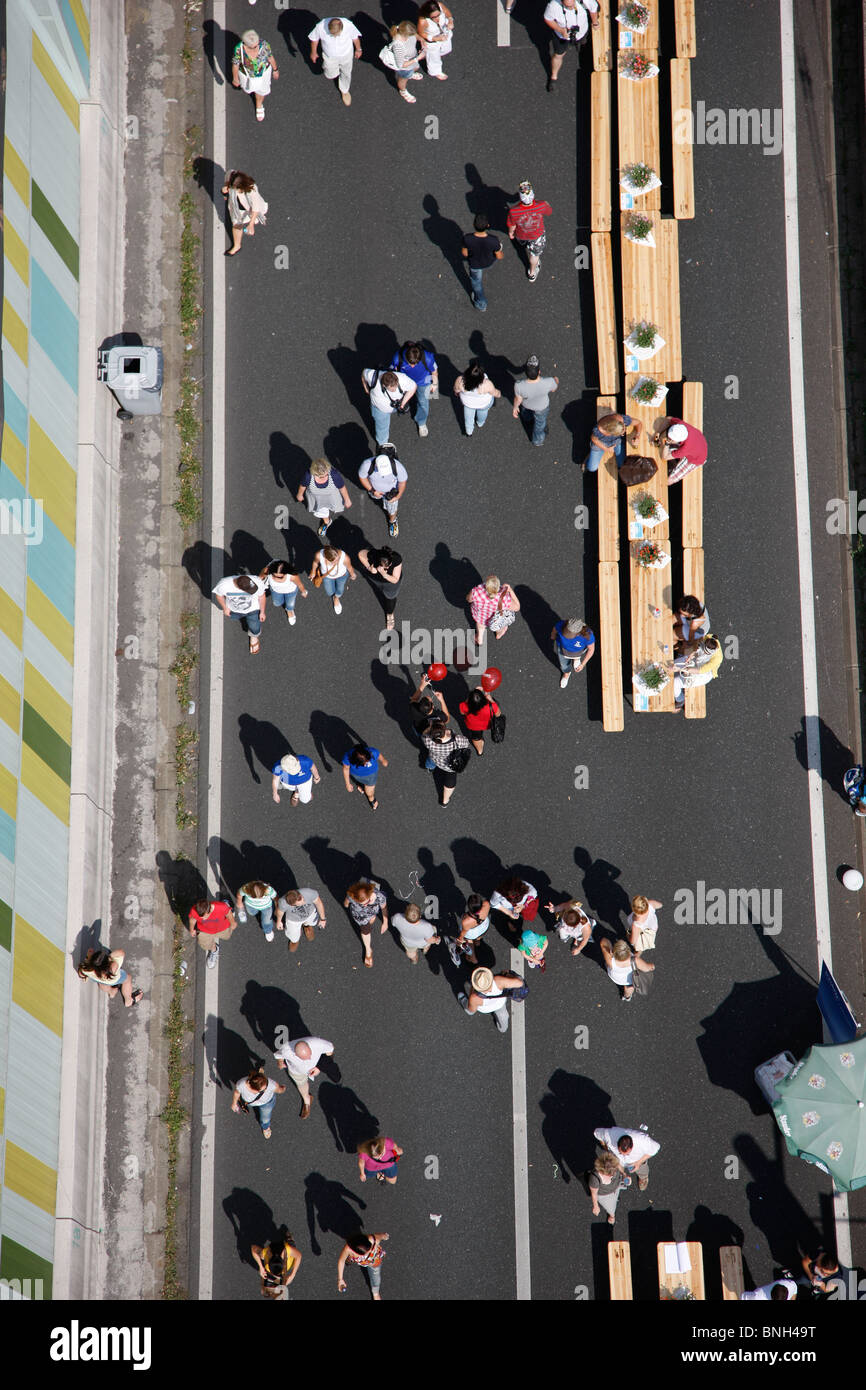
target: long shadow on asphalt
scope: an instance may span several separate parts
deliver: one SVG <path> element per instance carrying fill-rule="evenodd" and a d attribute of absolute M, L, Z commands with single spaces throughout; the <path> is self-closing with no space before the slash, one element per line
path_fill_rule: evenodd
<path fill-rule="evenodd" d="M 409 697 L 416 687 L 409 670 L 403 666 L 392 667 L 374 659 L 371 663 L 371 682 L 383 697 L 383 708 L 386 715 L 399 729 L 409 743 L 420 753 L 421 745 L 415 734 L 410 711 Z"/>
<path fill-rule="evenodd" d="M 353 1090 L 343 1085 L 336 1085 L 330 1082 L 322 1082 L 318 1090 L 318 1099 L 337 1150 L 349 1154 L 357 1153 L 358 1143 L 376 1137 L 379 1133 L 379 1122 Z"/>
<path fill-rule="evenodd" d="M 706 1205 L 699 1205 L 695 1208 L 694 1217 L 684 1236 L 687 1242 L 699 1242 L 702 1248 L 706 1297 L 708 1302 L 721 1302 L 723 1296 L 719 1252 L 722 1246 L 738 1246 L 742 1249 L 744 1238 L 743 1230 L 729 1217 L 721 1213 L 714 1213 Z M 744 1257 L 743 1266 L 744 1282 L 747 1287 L 752 1282 Z"/>
<path fill-rule="evenodd" d="M 168 850 L 159 850 L 155 857 L 159 880 L 163 887 L 171 913 L 180 916 L 185 922 L 190 906 L 210 896 L 205 879 L 196 866 L 187 859 L 181 857 L 174 859 Z"/>
<path fill-rule="evenodd" d="M 323 1253 L 316 1236 L 317 1229 L 324 1234 L 332 1233 L 340 1237 L 344 1244 L 347 1238 L 361 1229 L 360 1212 L 366 1209 L 366 1203 L 338 1181 L 330 1181 L 317 1171 L 305 1178 L 305 1201 L 312 1254 L 318 1256 Z M 350 1202 L 356 1203 L 359 1211 L 354 1210 Z M 336 1261 L 337 1250 L 334 1255 Z"/>
<path fill-rule="evenodd" d="M 282 757 L 294 751 L 287 737 L 270 721 L 256 719 L 252 716 L 244 713 L 238 717 L 238 737 L 253 781 L 259 785 L 263 780 L 257 769 L 257 763 L 265 773 L 265 782 L 269 782 L 273 768 Z"/>
<path fill-rule="evenodd" d="M 216 85 L 232 84 L 232 59 L 235 48 L 240 41 L 240 35 L 229 29 L 224 30 L 213 20 L 205 20 L 202 27 L 203 32 L 202 43 L 204 54 L 212 73 Z"/>
<path fill-rule="evenodd" d="M 828 727 L 823 719 L 819 717 L 817 722 L 821 762 L 822 778 L 835 793 L 847 802 L 843 784 L 844 773 L 855 764 L 856 760 L 850 749 L 840 741 L 835 733 Z M 807 771 L 809 766 L 807 752 L 807 716 L 801 716 L 801 729 L 791 737 L 799 764 Z"/>
<path fill-rule="evenodd" d="M 518 191 L 509 192 L 501 187 L 485 183 L 477 166 L 470 162 L 465 165 L 465 178 L 470 187 L 465 196 L 468 209 L 472 217 L 480 213 L 487 215 L 491 231 L 505 232 L 507 216 L 510 207 L 519 201 Z"/>
<path fill-rule="evenodd" d="M 620 915 L 626 915 L 631 911 L 630 898 L 618 881 L 623 871 L 605 859 L 594 860 L 588 850 L 578 847 L 574 850 L 574 861 L 582 873 L 582 893 L 574 896 L 581 896 L 599 922 L 610 926 L 619 934 L 624 934 L 624 925 L 620 920 Z"/>
<path fill-rule="evenodd" d="M 276 486 L 290 491 L 293 495 L 297 493 L 305 474 L 309 469 L 311 457 L 303 448 L 295 444 L 281 431 L 273 431 L 269 437 L 269 463 L 272 470 Z"/>
<path fill-rule="evenodd" d="M 343 756 L 358 744 L 365 742 L 354 728 L 339 716 L 329 714 L 321 710 L 315 710 L 311 712 L 309 730 L 317 754 L 320 759 L 323 772 L 340 771 Z"/>
<path fill-rule="evenodd" d="M 233 565 L 232 558 L 226 550 L 209 546 L 206 542 L 199 541 L 184 551 L 182 558 L 182 565 L 204 596 L 212 601 L 212 590 L 219 580 L 226 576 L 233 575 L 237 572 Z"/>
<path fill-rule="evenodd" d="M 441 213 L 437 199 L 429 193 L 424 196 L 422 203 L 423 210 L 427 214 L 422 220 L 422 229 L 429 241 L 439 249 L 464 292 L 468 295 L 471 290 L 466 264 L 462 255 L 462 245 L 463 231 L 459 224 Z"/>
<path fill-rule="evenodd" d="M 268 565 L 272 557 L 270 552 L 265 546 L 261 539 L 244 530 L 236 530 L 233 534 L 230 544 L 231 554 L 239 572 L 244 571 L 256 576 Z"/>
<path fill-rule="evenodd" d="M 599 1128 L 609 1128 L 614 1122 L 610 1105 L 611 1097 L 592 1078 L 558 1068 L 550 1077 L 547 1094 L 541 1099 L 540 1106 L 543 1115 L 542 1134 L 555 1163 L 559 1165 L 564 1183 L 570 1183 L 572 1175 L 580 1180 L 593 1166 L 597 1151 L 594 1131 Z"/>
<path fill-rule="evenodd" d="M 635 1302 L 658 1302 L 660 1290 L 657 1247 L 660 1242 L 670 1242 L 675 1239 L 672 1213 L 653 1207 L 628 1211 L 628 1236 L 631 1260 L 633 1296 Z M 597 1289 L 607 1289 L 609 1298 L 609 1279 L 605 1249 L 604 1270 L 594 1268 Z M 638 1196 L 634 1181 L 626 1196 Z M 639 1200 L 646 1201 L 646 1196 L 640 1193 Z"/>
<path fill-rule="evenodd" d="M 280 1243 L 281 1232 L 277 1228 L 272 1209 L 260 1196 L 249 1189 L 236 1187 L 222 1202 L 224 1212 L 231 1224 L 237 1243 L 238 1257 L 241 1262 L 250 1266 L 259 1273 L 251 1254 L 252 1244 L 263 1246 L 268 1243 Z"/>
<path fill-rule="evenodd" d="M 436 544 L 434 555 L 429 564 L 429 571 L 434 580 L 439 584 L 446 600 L 451 606 L 467 612 L 466 596 L 472 588 L 481 582 L 482 577 L 474 562 L 465 556 L 458 559 L 453 556 L 447 544 L 441 541 Z"/>
<path fill-rule="evenodd" d="M 226 1026 L 221 1018 L 209 1014 L 202 1037 L 210 1080 L 219 1087 L 231 1090 L 238 1079 L 248 1075 L 253 1068 L 261 1064 L 266 1059 L 253 1051 L 246 1039 Z"/>
<path fill-rule="evenodd" d="M 288 56 L 292 58 L 299 57 L 310 73 L 320 77 L 322 72 L 321 57 L 321 44 L 319 62 L 314 65 L 310 60 L 308 35 L 317 24 L 320 17 L 312 12 L 304 9 L 297 9 L 293 7 L 283 9 L 277 21 L 277 29 L 285 42 Z M 303 80 L 296 66 L 292 72 L 292 78 Z"/>
<path fill-rule="evenodd" d="M 289 1039 L 318 1035 L 307 1025 L 301 1014 L 299 1002 L 284 990 L 276 986 L 260 984 L 253 980 L 248 980 L 239 1008 L 255 1039 L 269 1052 L 273 1052 L 276 1031 L 279 1027 L 287 1029 Z"/>
<path fill-rule="evenodd" d="M 791 1162 L 781 1131 L 774 1128 L 773 1137 L 774 1155 L 770 1157 L 760 1148 L 752 1135 L 742 1133 L 734 1138 L 734 1151 L 753 1179 L 746 1186 L 751 1222 L 764 1236 L 774 1260 L 780 1266 L 799 1272 L 798 1244 L 805 1251 L 817 1251 L 820 1247 L 835 1252 L 835 1232 L 831 1198 L 823 1202 L 824 1230 L 820 1231 L 785 1183 L 785 1166 Z"/>

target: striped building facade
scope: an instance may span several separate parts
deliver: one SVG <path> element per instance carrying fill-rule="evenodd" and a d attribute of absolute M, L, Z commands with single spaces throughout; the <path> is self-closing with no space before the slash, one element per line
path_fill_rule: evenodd
<path fill-rule="evenodd" d="M 57 1186 L 64 981 L 71 964 L 66 952 L 66 907 L 70 810 L 78 420 L 80 156 L 80 102 L 88 97 L 90 81 L 90 0 L 7 0 L 5 21 L 7 54 L 3 149 L 2 451 L 0 461 L 0 1280 L 42 1280 L 43 1297 L 51 1296 Z"/>

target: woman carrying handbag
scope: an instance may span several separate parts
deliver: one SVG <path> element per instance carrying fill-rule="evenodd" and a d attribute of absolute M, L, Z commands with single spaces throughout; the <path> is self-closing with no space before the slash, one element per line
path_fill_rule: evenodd
<path fill-rule="evenodd" d="M 241 171 L 231 170 L 221 191 L 227 199 L 229 215 L 232 226 L 232 248 L 224 254 L 232 256 L 237 254 L 242 247 L 242 235 L 254 236 L 256 224 L 265 226 L 268 204 L 261 196 L 253 179 Z"/>
<path fill-rule="evenodd" d="M 516 613 L 520 611 L 520 604 L 511 586 L 502 583 L 497 575 L 490 575 L 480 584 L 475 586 L 466 597 L 475 626 L 475 641 L 479 646 L 484 639 L 484 632 L 488 629 L 495 632 L 497 640 L 505 635 L 509 626 L 514 622 Z"/>
<path fill-rule="evenodd" d="M 316 588 L 324 587 L 325 591 L 332 600 L 335 613 L 339 615 L 342 611 L 341 599 L 349 578 L 356 581 L 357 575 L 346 552 L 334 547 L 326 546 L 316 554 L 311 572 L 311 581 Z"/>

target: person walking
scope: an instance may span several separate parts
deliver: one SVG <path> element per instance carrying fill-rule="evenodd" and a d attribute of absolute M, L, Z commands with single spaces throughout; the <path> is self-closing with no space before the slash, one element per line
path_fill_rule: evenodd
<path fill-rule="evenodd" d="M 270 94 L 272 78 L 278 81 L 279 73 L 272 50 L 267 41 L 261 40 L 255 29 L 248 29 L 243 34 L 240 41 L 234 48 L 232 62 L 232 85 L 254 96 L 256 120 L 261 121 L 265 120 L 264 101 L 266 96 Z"/>
<path fill-rule="evenodd" d="M 511 974 L 496 974 L 484 967 L 477 967 L 471 975 L 471 986 L 467 993 L 457 994 L 458 1001 L 465 1012 L 471 1015 L 478 1013 L 491 1013 L 497 1030 L 503 1033 L 507 1032 L 509 1024 L 508 1007 L 509 994 L 502 992 L 514 987 L 514 979 Z"/>
<path fill-rule="evenodd" d="M 690 688 L 706 685 L 717 676 L 723 660 L 723 651 L 717 638 L 713 634 L 709 634 L 689 650 L 685 648 L 680 655 L 675 657 L 670 668 L 674 674 L 674 712 L 683 713 L 685 702 L 685 691 Z"/>
<path fill-rule="evenodd" d="M 650 1136 L 644 1127 L 636 1130 L 613 1126 L 609 1128 L 599 1128 L 594 1131 L 594 1137 L 601 1146 L 615 1157 L 627 1177 L 637 1175 L 639 1190 L 643 1191 L 647 1188 L 649 1180 L 648 1166 L 649 1160 L 659 1152 L 661 1145 Z"/>
<path fill-rule="evenodd" d="M 348 887 L 343 905 L 348 911 L 352 922 L 359 928 L 364 952 L 364 966 L 372 969 L 373 963 L 371 939 L 373 922 L 381 915 L 381 923 L 380 934 L 387 932 L 389 925 L 386 896 L 382 891 L 379 884 L 369 879 L 363 879 Z"/>
<path fill-rule="evenodd" d="M 294 808 L 298 803 L 307 804 L 311 801 L 313 783 L 318 785 L 321 780 L 319 770 L 311 758 L 305 755 L 286 754 L 272 769 L 272 797 L 275 803 L 280 804 L 280 792 L 282 788 L 291 789 L 290 805 Z"/>
<path fill-rule="evenodd" d="M 376 444 L 380 447 L 389 442 L 390 425 L 391 417 L 396 413 L 407 415 L 410 401 L 417 391 L 416 383 L 403 372 L 367 368 L 362 371 L 362 385 L 370 400 L 370 406 Z"/>
<path fill-rule="evenodd" d="M 516 875 L 509 875 L 491 895 L 490 902 L 491 909 L 499 911 L 516 921 L 530 922 L 535 920 L 539 906 L 538 892 L 535 887 Z"/>
<path fill-rule="evenodd" d="M 482 757 L 484 749 L 484 733 L 490 729 L 492 718 L 501 715 L 500 707 L 489 692 L 479 685 L 468 695 L 467 700 L 460 703 L 458 707 L 461 714 L 464 718 L 464 724 L 470 741 L 477 755 Z"/>
<path fill-rule="evenodd" d="M 654 971 L 656 967 L 643 961 L 639 955 L 633 953 L 628 943 L 622 940 L 617 940 L 612 948 L 608 938 L 601 938 L 600 947 L 608 975 L 619 988 L 621 1002 L 631 1002 L 635 993 L 637 972 L 645 973 Z"/>
<path fill-rule="evenodd" d="M 286 1071 L 296 1087 L 302 1099 L 302 1108 L 299 1116 L 303 1119 L 309 1117 L 311 1106 L 310 1080 L 320 1074 L 318 1063 L 323 1055 L 333 1056 L 334 1044 L 326 1039 L 310 1036 L 287 1042 L 275 1051 L 274 1055 L 278 1068 Z"/>
<path fill-rule="evenodd" d="M 556 622 L 550 634 L 561 672 L 560 689 L 566 688 L 572 674 L 583 670 L 595 653 L 595 638 L 592 631 L 582 618 L 573 617 Z"/>
<path fill-rule="evenodd" d="M 397 456 L 396 447 L 392 444 L 381 445 L 375 456 L 366 458 L 359 468 L 359 483 L 376 501 L 381 501 L 388 520 L 389 538 L 395 539 L 399 533 L 397 514 L 400 501 L 405 491 L 408 479 L 407 471 Z"/>
<path fill-rule="evenodd" d="M 219 581 L 212 591 L 224 616 L 239 620 L 248 634 L 250 654 L 259 654 L 261 625 L 266 619 L 266 588 L 264 582 L 247 573 L 226 577 Z"/>
<path fill-rule="evenodd" d="M 376 797 L 376 784 L 380 762 L 383 767 L 388 767 L 388 759 L 378 750 L 360 742 L 347 752 L 342 759 L 344 782 L 348 792 L 354 792 L 354 782 L 361 787 L 372 810 L 377 810 L 379 803 Z"/>
<path fill-rule="evenodd" d="M 674 467 L 669 469 L 667 482 L 671 485 L 682 480 L 692 470 L 703 466 L 706 462 L 708 454 L 708 443 L 704 434 L 694 426 L 677 417 L 666 417 L 659 431 L 652 436 L 651 442 L 659 448 L 663 460 L 674 463 Z"/>
<path fill-rule="evenodd" d="M 429 415 L 429 401 L 438 397 L 438 365 L 434 354 L 423 347 L 421 342 L 407 341 L 394 356 L 390 364 L 390 368 L 404 374 L 416 383 L 415 406 L 415 421 L 420 437 L 427 437 L 429 433 L 427 422 Z"/>
<path fill-rule="evenodd" d="M 252 1245 L 250 1252 L 253 1260 L 261 1276 L 261 1296 L 274 1300 L 284 1300 L 288 1298 L 287 1289 L 296 1277 L 303 1257 L 299 1249 L 295 1247 L 292 1236 L 286 1231 L 273 1246 L 269 1241 L 265 1246 Z"/>
<path fill-rule="evenodd" d="M 92 980 L 97 983 L 100 990 L 113 998 L 120 992 L 126 1008 L 137 1005 L 143 997 L 143 991 L 139 988 L 134 989 L 130 975 L 123 967 L 125 953 L 123 949 L 118 948 L 110 952 L 103 948 L 94 948 L 89 950 L 77 969 L 78 976 L 83 980 Z"/>
<path fill-rule="evenodd" d="M 195 903 L 190 909 L 188 916 L 188 932 L 207 953 L 206 964 L 209 969 L 216 966 L 222 941 L 229 941 L 238 924 L 229 902 L 218 899 L 214 900 L 205 898 Z"/>
<path fill-rule="evenodd" d="M 373 1175 L 377 1181 L 395 1185 L 397 1181 L 397 1164 L 404 1151 L 391 1137 L 380 1137 L 363 1141 L 358 1144 L 358 1157 L 359 1179 L 362 1183 L 367 1181 L 368 1174 Z"/>
<path fill-rule="evenodd" d="M 362 56 L 361 33 L 354 23 L 345 18 L 334 17 L 320 20 L 308 35 L 310 42 L 310 61 L 313 66 L 317 63 L 320 45 L 322 54 L 323 76 L 329 80 L 336 80 L 343 104 L 349 106 L 352 100 L 350 91 L 353 57 L 360 60 Z"/>
<path fill-rule="evenodd" d="M 517 948 L 520 953 L 526 958 L 529 968 L 540 968 L 543 973 L 546 968 L 545 956 L 549 943 L 549 938 L 545 933 L 526 927 L 522 933 Z"/>
<path fill-rule="evenodd" d="M 527 179 L 518 185 L 520 203 L 508 211 L 506 225 L 510 240 L 515 241 L 522 246 L 527 258 L 526 274 L 530 282 L 535 282 L 538 278 L 541 256 L 546 246 L 545 217 L 552 215 L 553 209 L 545 200 L 537 200 L 531 184 Z"/>
<path fill-rule="evenodd" d="M 618 471 L 626 462 L 628 444 L 636 445 L 643 428 L 641 422 L 626 414 L 613 413 L 605 416 L 598 420 L 591 433 L 589 454 L 582 467 L 588 472 L 597 472 L 605 455 L 613 452 Z"/>
<path fill-rule="evenodd" d="M 455 734 L 445 723 L 435 723 L 428 732 L 422 736 L 422 742 L 427 751 L 429 759 L 434 763 L 434 772 L 438 773 L 438 780 L 440 791 L 439 804 L 443 807 L 448 805 L 456 788 L 458 774 L 466 769 L 469 758 L 469 741 L 463 734 Z"/>
<path fill-rule="evenodd" d="M 473 967 L 478 965 L 475 943 L 483 937 L 490 925 L 490 901 L 480 894 L 474 893 L 467 898 L 466 907 L 461 917 L 460 932 L 456 938 L 446 938 L 446 945 L 453 964 L 459 966 L 463 955 Z"/>
<path fill-rule="evenodd" d="M 306 940 L 314 940 L 316 927 L 320 930 L 324 930 L 326 926 L 326 914 L 322 898 L 316 889 L 312 888 L 289 889 L 277 900 L 275 915 L 275 927 L 277 931 L 285 931 L 288 941 L 289 953 L 297 952 L 302 930 Z"/>
<path fill-rule="evenodd" d="M 423 744 L 423 735 L 431 731 L 434 725 L 448 724 L 451 717 L 443 695 L 431 685 L 429 677 L 425 672 L 421 677 L 418 687 L 409 697 L 410 704 L 414 706 L 412 714 L 414 732 L 419 742 Z M 425 749 L 425 770 L 432 771 L 436 765 Z M 431 687 L 431 694 L 426 694 L 427 689 Z"/>
<path fill-rule="evenodd" d="M 247 1113 L 253 1109 L 262 1131 L 263 1138 L 267 1140 L 271 1139 L 271 1119 L 277 1095 L 285 1093 L 286 1087 L 267 1077 L 262 1066 L 254 1068 L 245 1078 L 240 1079 L 234 1083 L 231 1106 L 232 1113 Z"/>
<path fill-rule="evenodd" d="M 378 1233 L 370 1234 L 359 1232 L 348 1239 L 341 1252 L 338 1261 L 338 1292 L 345 1292 L 347 1287 L 343 1276 L 347 1262 L 365 1269 L 367 1274 L 373 1300 L 381 1302 L 381 1264 L 386 1252 L 382 1248 L 382 1242 L 389 1240 L 389 1233 Z"/>
<path fill-rule="evenodd" d="M 242 249 L 243 235 L 254 236 L 256 225 L 265 225 L 268 204 L 261 196 L 254 180 L 248 175 L 238 170 L 230 170 L 221 191 L 227 200 L 227 205 L 232 228 L 232 247 L 225 255 L 234 256 Z"/>
<path fill-rule="evenodd" d="M 484 272 L 492 266 L 494 262 L 503 259 L 504 253 L 500 239 L 489 231 L 489 217 L 484 213 L 477 213 L 473 220 L 473 231 L 464 235 L 461 254 L 466 261 L 471 290 L 471 299 L 475 308 L 482 312 L 486 312 L 488 303 L 484 290 Z"/>
<path fill-rule="evenodd" d="M 452 39 L 454 28 L 453 16 L 448 8 L 437 0 L 423 0 L 418 13 L 418 32 L 423 44 L 428 75 L 439 80 L 448 80 L 443 70 L 443 60 L 452 50 Z"/>
<path fill-rule="evenodd" d="M 250 880 L 238 889 L 235 899 L 235 907 L 238 923 L 246 923 L 249 915 L 258 918 L 266 942 L 272 942 L 274 938 L 274 908 L 277 897 L 276 890 L 270 885 L 262 881 Z"/>
<path fill-rule="evenodd" d="M 623 1171 L 618 1160 L 612 1153 L 604 1152 L 596 1157 L 593 1169 L 587 1176 L 587 1183 L 592 1203 L 592 1215 L 598 1216 L 602 1208 L 607 1214 L 607 1220 L 610 1225 L 614 1225 L 617 1203 L 621 1192 L 627 1184 Z"/>
<path fill-rule="evenodd" d="M 660 902 L 640 894 L 631 898 L 631 912 L 626 920 L 629 931 L 629 944 L 635 952 L 642 953 L 655 948 L 658 925 L 657 911 L 664 905 Z"/>
<path fill-rule="evenodd" d="M 551 394 L 558 389 L 559 379 L 554 376 L 541 376 L 538 356 L 532 355 L 527 358 L 524 376 L 516 380 L 514 390 L 513 419 L 519 419 L 522 415 L 531 417 L 532 434 L 531 441 L 534 446 L 542 446 L 547 436 Z"/>
<path fill-rule="evenodd" d="M 515 621 L 516 613 L 520 611 L 520 604 L 514 591 L 508 583 L 502 584 L 497 575 L 488 575 L 484 581 L 470 590 L 466 597 L 475 626 L 475 645 L 480 645 L 484 639 L 485 630 L 493 631 L 498 641 L 506 634 L 509 626 Z"/>
<path fill-rule="evenodd" d="M 465 435 L 472 436 L 477 424 L 478 429 L 483 427 L 495 399 L 500 398 L 501 393 L 487 376 L 477 359 L 472 359 L 465 372 L 458 376 L 454 384 L 453 393 L 460 399 L 463 409 Z"/>
<path fill-rule="evenodd" d="M 298 570 L 286 561 L 272 560 L 260 573 L 259 578 L 265 585 L 271 596 L 274 607 L 283 609 L 290 626 L 296 624 L 295 606 L 298 594 L 305 598 L 309 595 Z"/>
<path fill-rule="evenodd" d="M 343 475 L 324 458 L 318 458 L 313 460 L 304 476 L 297 494 L 298 501 L 306 500 L 308 511 L 320 521 L 317 534 L 322 539 L 326 538 L 327 531 L 335 516 L 350 508 L 352 504 Z"/>
<path fill-rule="evenodd" d="M 399 936 L 401 944 L 410 962 L 416 964 L 419 960 L 419 950 L 425 957 L 431 946 L 439 943 L 441 939 L 436 930 L 436 925 L 423 917 L 420 907 L 414 903 L 408 903 L 403 912 L 395 914 L 392 919 Z"/>
<path fill-rule="evenodd" d="M 315 555 L 311 576 L 311 580 L 316 587 L 323 586 L 327 595 L 332 598 L 334 612 L 338 615 L 342 613 L 342 598 L 349 578 L 353 581 L 357 580 L 357 575 L 346 552 L 334 546 L 326 546 Z"/>
<path fill-rule="evenodd" d="M 597 925 L 597 920 L 590 917 L 584 910 L 580 900 L 572 899 L 555 906 L 550 902 L 545 904 L 546 910 L 554 914 L 556 931 L 562 942 L 571 943 L 571 955 L 575 957 L 581 954 L 593 936 L 594 929 Z"/>
<path fill-rule="evenodd" d="M 386 630 L 392 630 L 395 625 L 394 614 L 403 576 L 403 562 L 400 554 L 389 547 L 374 548 L 370 546 L 359 551 L 358 559 L 370 582 L 378 593 L 386 616 Z"/>
<path fill-rule="evenodd" d="M 551 32 L 550 45 L 550 72 L 547 84 L 547 92 L 554 93 L 565 54 L 570 46 L 578 50 L 585 43 L 590 23 L 594 29 L 599 25 L 598 0 L 550 0 L 544 11 L 543 18 Z"/>
<path fill-rule="evenodd" d="M 415 104 L 417 98 L 406 89 L 409 80 L 423 80 L 423 75 L 419 69 L 423 51 L 416 26 L 408 20 L 389 28 L 390 42 L 380 50 L 379 57 L 384 66 L 393 71 L 399 95 L 408 103 Z"/>

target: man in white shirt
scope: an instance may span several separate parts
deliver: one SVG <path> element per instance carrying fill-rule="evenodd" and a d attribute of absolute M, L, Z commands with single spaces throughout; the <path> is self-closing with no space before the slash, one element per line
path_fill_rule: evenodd
<path fill-rule="evenodd" d="M 359 483 L 375 500 L 381 500 L 389 521 L 389 536 L 394 538 L 399 534 L 396 518 L 400 499 L 405 491 L 408 478 L 407 471 L 396 455 L 396 447 L 392 444 L 385 444 L 375 457 L 367 458 L 359 468 Z"/>
<path fill-rule="evenodd" d="M 323 1054 L 333 1056 L 334 1044 L 327 1040 L 316 1037 L 306 1037 L 286 1043 L 274 1053 L 279 1069 L 286 1070 L 300 1093 L 303 1103 L 300 1118 L 309 1117 L 311 1106 L 311 1098 L 309 1080 L 319 1074 L 320 1070 L 317 1064 Z"/>
<path fill-rule="evenodd" d="M 307 36 L 311 43 L 310 60 L 313 65 L 317 62 L 319 43 L 322 50 L 323 74 L 328 80 L 338 79 L 338 87 L 344 105 L 349 106 L 351 102 L 350 87 L 353 57 L 360 59 L 362 55 L 359 29 L 348 19 L 335 17 L 322 19 Z"/>
<path fill-rule="evenodd" d="M 371 368 L 362 370 L 362 384 L 365 392 L 369 395 L 376 443 L 380 446 L 389 442 L 390 418 L 395 412 L 406 413 L 409 402 L 417 389 L 417 384 L 405 373 L 388 369 L 384 371 Z"/>
<path fill-rule="evenodd" d="M 644 1130 L 634 1130 L 616 1127 L 608 1129 L 598 1129 L 593 1133 L 596 1140 L 617 1158 L 624 1172 L 629 1175 L 633 1173 L 637 1173 L 639 1190 L 644 1191 L 648 1185 L 648 1160 L 660 1151 L 660 1144 L 652 1139 Z"/>
<path fill-rule="evenodd" d="M 218 582 L 212 591 L 224 615 L 242 621 L 249 636 L 250 654 L 256 654 L 260 647 L 259 635 L 261 631 L 261 623 L 265 621 L 267 588 L 262 581 L 251 575 L 228 576 Z"/>
<path fill-rule="evenodd" d="M 773 1283 L 761 1286 L 750 1292 L 743 1292 L 739 1301 L 794 1301 L 797 1296 L 797 1285 L 791 1278 L 781 1278 Z"/>
<path fill-rule="evenodd" d="M 544 22 L 551 31 L 550 47 L 551 61 L 550 74 L 547 85 L 547 92 L 553 92 L 566 50 L 571 45 L 579 48 L 585 40 L 590 22 L 595 29 L 599 24 L 597 0 L 550 0 L 544 11 Z"/>

